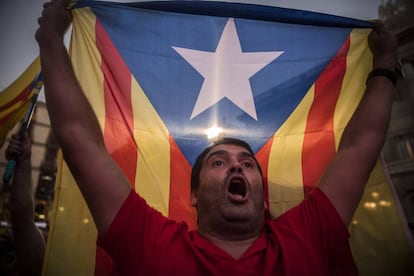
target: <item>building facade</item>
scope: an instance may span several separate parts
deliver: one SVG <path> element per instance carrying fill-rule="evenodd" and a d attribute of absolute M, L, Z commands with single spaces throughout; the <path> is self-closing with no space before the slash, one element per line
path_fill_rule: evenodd
<path fill-rule="evenodd" d="M 383 151 L 383 157 L 387 165 L 388 169 L 393 185 L 400 200 L 401 206 L 404 211 L 411 233 L 414 233 L 414 17 L 414 2 L 408 1 L 387 1 L 379 7 L 380 18 L 382 18 L 390 29 L 396 34 L 398 41 L 398 56 L 400 60 L 401 71 L 398 80 L 393 105 L 390 126 L 386 142 Z"/>

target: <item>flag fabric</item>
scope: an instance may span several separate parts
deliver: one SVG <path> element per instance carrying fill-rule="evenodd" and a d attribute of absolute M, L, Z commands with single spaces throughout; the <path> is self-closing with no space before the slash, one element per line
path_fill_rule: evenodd
<path fill-rule="evenodd" d="M 74 17 L 70 53 L 75 73 L 101 124 L 107 149 L 128 177 L 134 190 L 147 200 L 150 205 L 172 219 L 186 221 L 191 228 L 196 228 L 195 213 L 189 203 L 191 167 L 200 151 L 211 142 L 208 137 L 209 131 L 221 131 L 221 135 L 243 139 L 251 145 L 262 167 L 266 182 L 266 199 L 270 207 L 270 214 L 273 219 L 301 201 L 312 190 L 328 163 L 334 156 L 342 133 L 364 92 L 366 76 L 371 69 L 372 59 L 367 43 L 372 24 L 368 22 L 309 12 L 253 5 L 216 2 L 161 2 L 113 3 L 94 1 L 79 1 L 73 10 Z M 390 270 L 395 274 L 407 272 L 412 255 L 412 250 L 392 190 L 385 178 L 383 167 L 379 161 L 366 188 L 365 195 L 350 227 L 353 254 L 362 275 L 387 275 Z M 44 271 L 45 275 L 90 275 L 94 273 L 96 231 L 87 208 L 66 166 L 63 161 L 60 167 Z M 378 202 L 376 209 L 366 203 Z"/>
<path fill-rule="evenodd" d="M 8 87 L 0 93 L 0 148 L 4 143 L 8 133 L 24 116 L 29 106 L 36 87 L 36 77 L 40 70 L 40 61 L 37 57 L 22 74 Z"/>

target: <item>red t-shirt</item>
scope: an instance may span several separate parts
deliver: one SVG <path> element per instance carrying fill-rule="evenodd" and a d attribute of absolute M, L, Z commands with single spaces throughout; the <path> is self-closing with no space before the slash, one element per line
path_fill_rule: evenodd
<path fill-rule="evenodd" d="M 265 223 L 263 233 L 239 259 L 234 258 L 202 237 L 195 231 L 188 231 L 186 223 L 177 223 L 164 217 L 157 211 L 149 207 L 143 199 L 133 192 L 129 195 L 100 244 L 112 257 L 120 275 L 256 275 L 356 275 L 356 268 L 351 254 L 348 240 L 349 236 L 348 231 L 334 207 L 320 189 L 315 189 L 309 198 L 276 219 Z"/>

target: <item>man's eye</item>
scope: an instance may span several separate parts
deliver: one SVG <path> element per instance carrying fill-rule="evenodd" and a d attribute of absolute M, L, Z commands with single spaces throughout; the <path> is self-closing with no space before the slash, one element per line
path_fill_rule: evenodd
<path fill-rule="evenodd" d="M 216 166 L 220 166 L 224 165 L 224 162 L 220 160 L 215 160 L 217 161 L 214 161 L 212 165 L 218 167 Z"/>
<path fill-rule="evenodd" d="M 253 168 L 253 164 L 250 162 L 244 162 L 243 165 L 244 167 L 249 168 Z"/>

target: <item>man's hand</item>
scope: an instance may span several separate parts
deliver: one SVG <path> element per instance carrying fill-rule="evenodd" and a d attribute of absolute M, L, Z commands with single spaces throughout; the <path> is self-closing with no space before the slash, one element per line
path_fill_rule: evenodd
<path fill-rule="evenodd" d="M 52 1 L 44 3 L 43 8 L 44 8 L 41 15 L 38 19 L 39 27 L 35 35 L 35 37 L 39 44 L 54 42 L 57 38 L 59 41 L 63 41 L 64 35 L 70 24 L 72 20 L 72 15 L 69 9 L 66 8 L 70 0 L 52 0 Z"/>
<path fill-rule="evenodd" d="M 383 22 L 377 21 L 375 24 L 375 29 L 371 33 L 368 38 L 369 47 L 374 57 L 373 69 L 377 69 L 378 68 L 394 70 L 396 68 L 397 62 L 396 50 L 397 48 L 397 40 L 395 36 L 391 32 L 387 30 Z"/>
<path fill-rule="evenodd" d="M 15 159 L 17 163 L 18 163 L 24 160 L 30 159 L 31 155 L 31 142 L 29 138 L 27 133 L 25 131 L 23 138 L 24 139 L 20 139 L 17 134 L 12 135 L 11 139 L 5 153 L 6 153 L 6 159 L 8 160 Z"/>

